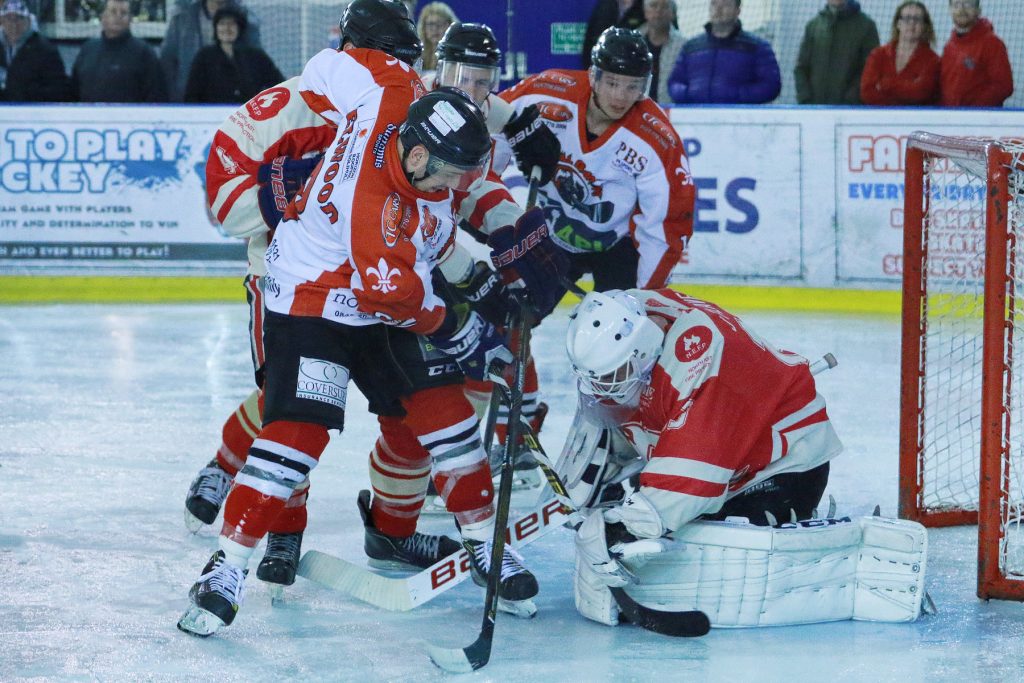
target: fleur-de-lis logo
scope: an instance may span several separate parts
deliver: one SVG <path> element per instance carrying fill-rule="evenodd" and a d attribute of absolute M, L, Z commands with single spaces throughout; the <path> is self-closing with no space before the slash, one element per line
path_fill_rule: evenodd
<path fill-rule="evenodd" d="M 370 267 L 366 269 L 366 275 L 376 277 L 378 281 L 371 289 L 386 294 L 397 289 L 396 285 L 392 284 L 391 279 L 400 274 L 399 270 L 389 266 L 382 257 L 376 267 Z"/>

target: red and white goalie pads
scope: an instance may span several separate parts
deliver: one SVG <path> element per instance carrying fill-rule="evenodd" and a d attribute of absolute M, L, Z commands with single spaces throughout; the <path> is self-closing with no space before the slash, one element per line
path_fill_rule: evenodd
<path fill-rule="evenodd" d="M 804 624 L 851 619 L 890 622 L 911 622 L 921 616 L 928 541 L 925 528 L 916 522 L 878 517 L 815 519 L 773 528 L 732 521 L 720 522 L 696 521 L 675 532 L 676 547 L 649 557 L 641 567 L 625 563 L 639 580 L 626 591 L 643 606 L 666 611 L 700 610 L 706 613 L 714 627 L 747 627 Z M 576 586 L 577 606 L 586 617 L 614 626 L 617 614 L 577 572 Z"/>

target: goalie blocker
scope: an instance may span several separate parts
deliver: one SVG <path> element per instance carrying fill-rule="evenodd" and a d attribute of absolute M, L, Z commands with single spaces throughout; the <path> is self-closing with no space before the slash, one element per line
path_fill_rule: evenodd
<path fill-rule="evenodd" d="M 742 518 L 692 522 L 673 534 L 675 542 L 670 549 L 644 558 L 620 560 L 635 577 L 636 583 L 627 587 L 627 593 L 640 604 L 653 609 L 672 612 L 699 610 L 707 614 L 713 627 L 749 627 L 806 624 L 852 619 L 885 622 L 908 622 L 916 620 L 922 611 L 927 548 L 926 528 L 916 522 L 868 516 L 854 520 L 846 517 L 837 519 L 814 519 L 772 527 L 755 526 Z M 575 604 L 583 616 L 608 625 L 618 624 L 618 611 L 610 592 L 604 585 L 592 586 L 587 580 L 587 572 L 576 571 Z"/>

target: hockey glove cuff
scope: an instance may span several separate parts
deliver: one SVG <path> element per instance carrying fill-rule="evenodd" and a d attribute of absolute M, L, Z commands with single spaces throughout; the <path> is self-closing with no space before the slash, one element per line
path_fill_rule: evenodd
<path fill-rule="evenodd" d="M 524 213 L 515 224 L 498 229 L 489 236 L 488 243 L 491 248 L 491 261 L 500 274 L 505 283 L 512 287 L 525 287 L 529 301 L 538 322 L 552 311 L 566 291 L 563 283 L 569 268 L 569 259 L 565 252 L 553 242 L 542 212 L 538 207 Z"/>
<path fill-rule="evenodd" d="M 259 186 L 257 195 L 260 211 L 268 227 L 275 229 L 280 221 L 289 202 L 302 187 L 322 159 L 321 155 L 313 158 L 293 159 L 284 156 L 280 156 L 260 166 L 257 172 L 257 182 Z"/>
<path fill-rule="evenodd" d="M 442 332 L 429 335 L 430 340 L 439 351 L 454 356 L 465 374 L 479 381 L 487 380 L 489 367 L 494 363 L 511 364 L 513 357 L 503 338 L 494 325 L 484 319 L 476 312 L 469 309 L 464 303 L 453 307 L 458 318 L 455 331 L 449 334 Z M 449 326 L 442 324 L 442 329 Z"/>

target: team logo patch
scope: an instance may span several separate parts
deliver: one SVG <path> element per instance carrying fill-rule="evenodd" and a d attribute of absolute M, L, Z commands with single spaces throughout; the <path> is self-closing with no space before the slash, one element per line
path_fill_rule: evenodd
<path fill-rule="evenodd" d="M 367 277 L 374 276 L 378 281 L 370 288 L 385 294 L 397 290 L 398 286 L 392 283 L 392 279 L 400 275 L 400 270 L 390 267 L 384 259 L 380 258 L 376 267 L 368 267 L 365 272 Z"/>
<path fill-rule="evenodd" d="M 547 101 L 542 101 L 537 104 L 540 116 L 545 119 L 555 122 L 565 122 L 570 121 L 573 117 L 572 111 L 566 106 L 555 102 Z"/>
<path fill-rule="evenodd" d="M 347 389 L 350 373 L 344 366 L 324 360 L 300 357 L 297 378 L 296 398 L 320 401 L 342 409 L 346 408 Z"/>
<path fill-rule="evenodd" d="M 680 361 L 688 363 L 697 360 L 707 351 L 710 346 L 712 338 L 712 332 L 707 326 L 699 325 L 690 328 L 681 334 L 675 345 L 675 352 L 677 357 Z"/>
<path fill-rule="evenodd" d="M 382 210 L 381 221 L 382 236 L 386 246 L 390 248 L 395 246 L 400 236 L 400 225 L 402 214 L 402 207 L 401 198 L 398 193 L 392 192 L 388 197 Z"/>
<path fill-rule="evenodd" d="M 271 118 L 281 111 L 287 104 L 290 99 L 290 93 L 286 88 L 280 87 L 274 87 L 266 90 L 253 97 L 245 106 L 253 120 L 262 121 Z"/>

